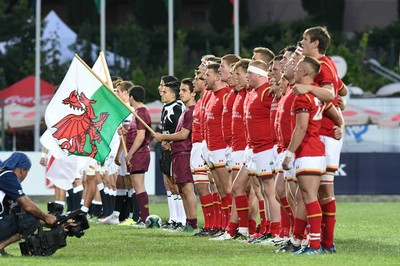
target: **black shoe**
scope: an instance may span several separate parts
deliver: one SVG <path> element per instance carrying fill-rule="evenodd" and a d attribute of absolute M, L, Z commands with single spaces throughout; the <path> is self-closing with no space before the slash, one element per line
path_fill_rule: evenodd
<path fill-rule="evenodd" d="M 8 253 L 3 249 L 0 249 L 0 257 L 11 257 L 12 255 Z"/>
<path fill-rule="evenodd" d="M 184 228 L 185 226 L 181 223 L 179 222 L 175 224 L 174 228 L 172 228 L 173 230 L 182 231 Z"/>
<path fill-rule="evenodd" d="M 168 230 L 170 230 L 174 228 L 175 227 L 175 223 L 173 220 L 172 222 L 168 222 L 164 223 L 161 227 L 161 229 Z"/>
<path fill-rule="evenodd" d="M 192 236 L 207 237 L 211 236 L 214 231 L 210 229 L 207 229 L 203 228 L 202 230 L 197 233 L 196 233 Z"/>
<path fill-rule="evenodd" d="M 274 251 L 274 253 L 290 253 L 298 251 L 301 249 L 301 245 L 297 246 L 294 246 L 290 239 L 285 244 L 281 245 L 283 246 L 277 250 Z"/>
<path fill-rule="evenodd" d="M 323 253 L 332 254 L 336 253 L 336 246 L 334 243 L 330 248 L 326 248 L 322 247 L 322 249 Z"/>
<path fill-rule="evenodd" d="M 214 237 L 218 237 L 224 234 L 225 232 L 225 230 L 220 229 L 216 231 L 214 231 L 216 232 L 211 235 Z"/>

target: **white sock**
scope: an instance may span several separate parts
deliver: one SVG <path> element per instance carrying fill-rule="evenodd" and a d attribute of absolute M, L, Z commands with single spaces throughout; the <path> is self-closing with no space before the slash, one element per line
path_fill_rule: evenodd
<path fill-rule="evenodd" d="M 248 227 L 239 227 L 238 230 L 238 232 L 245 236 L 248 235 Z"/>
<path fill-rule="evenodd" d="M 134 189 L 130 189 L 129 191 L 128 189 L 127 195 L 128 193 L 128 197 L 132 197 L 135 192 L 135 190 Z"/>
<path fill-rule="evenodd" d="M 105 188 L 103 183 L 99 183 L 98 185 L 97 183 L 97 187 L 99 191 L 100 191 Z"/>
<path fill-rule="evenodd" d="M 168 202 L 169 214 L 170 214 L 168 222 L 171 223 L 173 221 L 177 221 L 177 217 L 175 205 L 174 198 L 171 192 L 172 191 L 167 191 L 167 198 Z"/>
<path fill-rule="evenodd" d="M 83 185 L 79 185 L 73 188 L 73 193 L 77 193 L 81 191 L 83 191 Z"/>
<path fill-rule="evenodd" d="M 117 217 L 118 218 L 119 218 L 120 212 L 118 211 L 113 211 L 113 214 L 112 215 Z"/>
<path fill-rule="evenodd" d="M 183 202 L 180 196 L 181 195 L 174 195 L 175 197 L 175 205 L 177 213 L 177 222 L 183 223 L 182 224 L 182 225 L 186 225 L 186 217 L 185 210 L 183 204 Z"/>
<path fill-rule="evenodd" d="M 116 195 L 119 196 L 125 196 L 126 194 L 126 189 L 117 189 L 116 191 Z"/>

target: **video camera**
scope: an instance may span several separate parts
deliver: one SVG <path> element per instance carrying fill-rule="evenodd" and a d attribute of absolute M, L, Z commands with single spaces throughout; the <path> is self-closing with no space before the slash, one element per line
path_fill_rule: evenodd
<path fill-rule="evenodd" d="M 58 221 L 48 229 L 50 230 L 45 230 L 44 226 L 40 224 L 37 229 L 37 233 L 27 236 L 22 236 L 23 241 L 19 243 L 22 256 L 49 256 L 55 253 L 59 249 L 66 246 L 66 240 L 67 236 L 75 236 L 79 238 L 84 235 L 84 230 L 89 229 L 89 224 L 85 214 L 78 210 L 71 212 L 67 215 L 62 215 L 63 209 L 63 205 L 52 202 L 49 202 L 47 206 L 48 212 L 56 216 Z"/>

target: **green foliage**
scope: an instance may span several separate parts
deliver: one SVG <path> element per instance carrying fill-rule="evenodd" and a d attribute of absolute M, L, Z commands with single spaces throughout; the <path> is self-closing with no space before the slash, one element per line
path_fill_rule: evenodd
<path fill-rule="evenodd" d="M 297 21 L 290 23 L 281 23 L 275 22 L 264 25 L 243 30 L 242 39 L 242 43 L 244 49 L 252 49 L 259 46 L 266 47 L 270 48 L 274 53 L 278 53 L 280 50 L 288 45 L 296 45 L 298 41 L 301 41 L 303 32 L 303 30 L 309 27 L 313 24 L 308 20 L 301 21 Z"/>
<path fill-rule="evenodd" d="M 2 88 L 12 84 L 27 76 L 35 74 L 35 18 L 33 13 L 31 7 L 26 0 L 16 2 L 12 7 L 6 7 L 2 1 L 0 5 L 0 23 L 9 27 L 0 27 L 0 33 L 1 39 L 8 42 L 5 54 L 0 54 L 0 63 L 3 74 L 2 77 Z M 65 73 L 67 66 L 60 63 L 56 57 L 60 53 L 55 49 L 56 43 L 52 42 L 49 50 L 41 52 L 41 78 L 56 84 L 60 83 Z M 41 42 L 42 48 L 45 43 Z"/>
<path fill-rule="evenodd" d="M 355 86 L 361 87 L 364 91 L 368 91 L 374 93 L 382 86 L 389 83 L 385 78 L 379 76 L 373 72 L 369 70 L 365 63 L 369 58 L 367 51 L 368 50 L 369 38 L 370 34 L 366 32 L 361 35 L 358 46 L 355 50 L 351 50 L 346 46 L 342 44 L 338 45 L 339 46 L 332 45 L 328 51 L 330 55 L 339 55 L 343 57 L 346 61 L 348 66 L 348 70 L 346 75 L 343 80 L 347 84 L 351 84 Z"/>
<path fill-rule="evenodd" d="M 131 0 L 135 17 L 140 26 L 146 29 L 152 29 L 159 26 L 168 24 L 168 0 L 154 0 L 150 1 L 136 0 Z M 181 0 L 174 0 L 174 20 L 176 21 L 179 17 L 180 12 Z"/>
<path fill-rule="evenodd" d="M 65 3 L 68 10 L 68 26 L 72 28 L 75 32 L 79 32 L 81 27 L 82 23 L 88 23 L 94 27 L 94 28 L 98 28 L 100 22 L 99 15 L 95 2 L 91 0 L 87 1 L 75 0 L 64 0 L 63 2 Z"/>
<path fill-rule="evenodd" d="M 398 62 L 399 56 L 400 46 L 399 42 L 400 38 L 400 21 L 397 21 L 383 29 L 377 28 L 372 28 L 369 32 L 369 41 L 368 46 L 373 52 L 373 57 L 379 61 L 385 66 L 391 68 L 399 64 L 399 60 Z"/>
<path fill-rule="evenodd" d="M 345 0 L 327 0 L 323 1 L 317 0 L 302 0 L 303 8 L 307 11 L 313 22 L 319 25 L 323 26 L 327 26 L 329 31 L 336 32 L 341 32 L 343 28 L 343 19 L 345 11 Z"/>
<path fill-rule="evenodd" d="M 210 2 L 210 12 L 209 21 L 212 26 L 216 32 L 220 33 L 224 31 L 233 27 L 233 4 L 228 0 L 214 0 Z M 248 5 L 247 0 L 240 0 L 239 9 L 239 17 L 240 15 L 239 23 L 242 27 L 248 24 Z"/>
<path fill-rule="evenodd" d="M 44 60 L 42 60 L 43 64 L 41 64 L 41 79 L 52 82 L 52 83 L 57 85 L 61 83 L 68 68 L 70 64 L 66 63 L 61 63 L 59 59 L 58 59 L 60 55 L 60 51 L 56 48 L 58 44 L 57 38 L 55 38 L 50 41 L 50 45 L 49 49 L 43 51 L 42 54 L 44 56 Z M 44 41 L 42 45 L 46 44 Z"/>

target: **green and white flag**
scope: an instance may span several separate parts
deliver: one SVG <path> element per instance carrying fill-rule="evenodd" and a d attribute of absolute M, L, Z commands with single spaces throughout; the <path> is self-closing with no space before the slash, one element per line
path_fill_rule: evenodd
<path fill-rule="evenodd" d="M 91 157 L 103 164 L 110 151 L 109 145 L 117 128 L 120 124 L 131 112 L 103 83 L 99 81 L 91 71 L 75 57 L 72 62 L 68 71 L 57 91 L 48 105 L 45 114 L 45 121 L 48 128 L 41 138 L 41 142 L 45 148 L 49 149 L 55 158 L 61 158 L 73 154 L 79 156 L 84 156 Z"/>

